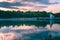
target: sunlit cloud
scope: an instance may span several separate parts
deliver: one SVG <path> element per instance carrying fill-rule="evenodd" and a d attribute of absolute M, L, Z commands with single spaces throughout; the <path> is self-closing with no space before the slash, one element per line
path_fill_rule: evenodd
<path fill-rule="evenodd" d="M 16 9 L 6 8 L 0 7 L 0 10 L 9 11 L 15 11 L 13 10 L 18 11 L 18 9 Z"/>
<path fill-rule="evenodd" d="M 14 2 L 16 0 L 0 0 L 0 2 Z"/>
<path fill-rule="evenodd" d="M 60 4 L 53 4 L 55 5 L 50 5 L 46 8 L 45 8 L 42 10 L 53 12 L 60 12 L 60 5 L 59 7 Z"/>

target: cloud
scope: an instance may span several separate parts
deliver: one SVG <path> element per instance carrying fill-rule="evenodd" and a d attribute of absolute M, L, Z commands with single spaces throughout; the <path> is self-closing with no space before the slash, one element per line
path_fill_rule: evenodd
<path fill-rule="evenodd" d="M 0 2 L 0 7 L 11 8 L 18 9 L 22 10 L 20 9 L 27 10 L 38 10 L 44 8 L 48 7 L 47 6 L 47 5 L 42 4 L 38 2 L 17 2 L 13 3 L 5 2 Z"/>
<path fill-rule="evenodd" d="M 39 2 L 43 4 L 49 4 L 49 0 L 24 0 L 22 1 L 34 2 Z"/>
<path fill-rule="evenodd" d="M 0 7 L 11 8 L 15 8 L 11 6 L 20 6 L 24 5 L 19 2 L 14 3 L 4 2 L 0 2 Z"/>
<path fill-rule="evenodd" d="M 12 9 L 24 10 L 25 12 L 26 10 L 30 10 L 30 11 L 32 10 L 32 11 L 36 11 L 36 10 L 43 10 L 43 11 L 46 9 L 46 10 L 48 11 L 48 10 L 51 10 L 50 8 L 52 8 L 52 10 L 54 10 L 53 8 L 55 7 L 55 4 L 57 8 L 57 5 L 56 4 L 60 4 L 60 0 L 0 0 L 0 7 L 4 7 L 4 8 L 12 8 Z M 53 5 L 53 7 L 50 6 Z M 58 8 L 56 10 L 59 10 Z M 47 10 L 47 9 L 49 9 Z M 59 5 L 58 6 L 59 6 Z M 60 7 L 59 7 L 60 8 Z"/>
<path fill-rule="evenodd" d="M 14 2 L 16 0 L 0 0 L 0 2 Z"/>
<path fill-rule="evenodd" d="M 56 4 L 60 4 L 60 0 L 51 0 L 48 2 Z"/>
<path fill-rule="evenodd" d="M 42 9 L 42 10 L 54 12 L 60 12 L 60 4 L 55 4 L 53 5 L 54 4 L 50 5 L 46 8 Z"/>
<path fill-rule="evenodd" d="M 42 4 L 38 2 L 24 2 L 22 3 L 26 6 L 29 6 L 34 8 L 36 9 L 39 8 L 37 9 L 41 8 L 39 9 L 45 8 L 48 6 L 43 4 Z"/>
<path fill-rule="evenodd" d="M 18 9 L 8 8 L 6 8 L 0 7 L 0 10 L 9 11 L 7 10 L 11 11 L 15 11 L 13 10 L 18 11 Z"/>

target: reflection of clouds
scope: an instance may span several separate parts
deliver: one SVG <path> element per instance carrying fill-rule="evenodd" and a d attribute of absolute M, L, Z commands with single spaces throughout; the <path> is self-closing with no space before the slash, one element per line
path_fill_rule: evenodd
<path fill-rule="evenodd" d="M 59 36 L 60 38 L 60 25 L 58 24 L 54 24 L 52 28 L 51 28 L 53 32 L 51 33 L 54 37 Z"/>
<path fill-rule="evenodd" d="M 34 29 L 36 27 L 34 26 L 25 26 L 25 24 L 22 28 L 22 26 L 17 27 L 16 25 L 14 28 L 10 28 L 13 30 L 25 30 Z"/>
<path fill-rule="evenodd" d="M 48 25 L 44 28 L 46 28 L 53 31 L 59 31 L 60 29 L 60 25 L 58 24 L 54 24 L 54 26 L 53 24 L 51 28 L 50 25 Z"/>
<path fill-rule="evenodd" d="M 60 36 L 60 25 L 56 24 L 54 24 L 51 28 L 50 25 L 47 25 L 45 28 L 41 27 L 35 27 L 33 24 L 32 26 L 24 25 L 17 26 L 17 25 L 13 27 L 12 25 L 8 27 L 6 26 L 0 28 L 0 40 L 26 40 L 35 39 L 39 39 L 37 40 L 41 39 L 41 40 L 47 36 L 48 36 L 49 33 L 50 35 L 50 32 L 53 37 L 56 36 Z M 39 38 L 37 38 L 37 35 L 39 35 Z M 32 35 L 33 37 L 34 38 L 31 37 Z"/>
<path fill-rule="evenodd" d="M 20 40 L 29 39 L 29 35 L 28 37 L 23 35 L 27 35 L 32 33 L 36 33 L 44 31 L 46 31 L 48 30 L 42 27 L 38 27 L 40 28 L 34 26 L 30 26 L 22 25 L 24 26 L 20 25 L 22 26 L 14 26 L 16 27 L 11 26 L 7 27 L 5 26 L 0 28 L 0 40 L 3 40 L 1 39 L 6 40 L 11 40 L 18 39 L 16 40 L 20 39 L 18 40 L 22 39 Z"/>
<path fill-rule="evenodd" d="M 50 35 L 51 33 L 52 37 L 56 37 L 59 36 L 60 38 L 60 25 L 58 24 L 54 24 L 54 26 L 53 24 L 51 28 L 50 25 L 47 25 L 46 28 L 50 30 Z"/>
<path fill-rule="evenodd" d="M 48 26 L 44 27 L 50 30 L 50 25 L 46 25 Z"/>
<path fill-rule="evenodd" d="M 45 38 L 45 34 L 46 36 L 48 35 L 47 33 L 49 33 L 49 32 L 47 32 L 48 30 L 51 31 L 51 35 L 54 37 L 54 36 L 60 36 L 60 31 L 59 30 L 60 30 L 60 25 L 57 24 L 55 24 L 50 28 L 50 25 L 47 25 L 44 29 L 43 27 L 36 27 L 33 25 L 32 26 L 28 26 L 28 25 L 20 25 L 20 26 L 18 26 L 17 25 L 13 27 L 12 25 L 8 27 L 7 26 L 4 26 L 0 28 L 0 40 L 24 40 L 25 38 L 26 40 L 30 40 L 31 37 L 30 37 L 32 33 L 34 36 L 37 32 L 42 38 Z M 37 37 L 36 39 L 38 39 Z M 41 39 L 40 37 L 39 39 Z M 47 34 L 47 35 L 46 34 Z M 35 38 L 34 38 L 35 39 Z"/>
<path fill-rule="evenodd" d="M 52 30 L 60 30 L 60 25 L 58 24 L 54 24 L 52 28 Z"/>
<path fill-rule="evenodd" d="M 13 40 L 14 36 L 15 37 L 14 33 L 0 33 L 0 40 Z"/>

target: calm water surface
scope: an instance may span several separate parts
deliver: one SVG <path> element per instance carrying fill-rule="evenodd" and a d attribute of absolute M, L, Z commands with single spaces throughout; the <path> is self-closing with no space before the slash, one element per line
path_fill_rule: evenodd
<path fill-rule="evenodd" d="M 49 20 L 49 22 L 45 21 L 12 21 L 8 20 L 10 21 L 0 21 L 0 40 L 60 40 L 60 21 L 59 23 L 60 20 Z"/>

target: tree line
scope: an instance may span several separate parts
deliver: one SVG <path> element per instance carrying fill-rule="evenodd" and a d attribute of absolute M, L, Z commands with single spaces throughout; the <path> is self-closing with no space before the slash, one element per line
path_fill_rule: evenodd
<path fill-rule="evenodd" d="M 24 12 L 20 11 L 4 11 L 0 10 L 0 18 L 16 18 L 29 17 L 49 17 L 50 16 L 50 12 L 51 13 L 56 17 L 60 17 L 60 13 L 55 13 L 55 14 L 51 12 L 42 11 L 33 12 L 31 11 Z"/>

